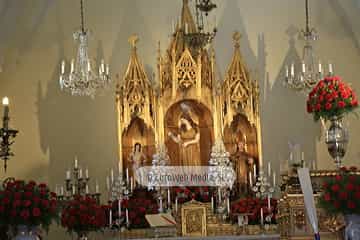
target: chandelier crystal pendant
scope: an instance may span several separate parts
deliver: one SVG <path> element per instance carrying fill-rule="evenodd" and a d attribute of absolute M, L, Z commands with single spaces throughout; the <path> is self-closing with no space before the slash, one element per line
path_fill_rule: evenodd
<path fill-rule="evenodd" d="M 331 63 L 328 64 L 328 68 L 326 71 L 325 67 L 321 63 L 317 56 L 314 48 L 314 44 L 319 38 L 319 37 L 315 28 L 310 28 L 309 21 L 309 9 L 308 0 L 305 0 L 306 25 L 305 30 L 300 31 L 300 39 L 305 42 L 303 49 L 301 64 L 300 66 L 295 67 L 293 62 L 290 66 L 286 65 L 285 74 L 285 80 L 284 85 L 292 89 L 299 91 L 308 91 L 312 89 L 324 76 L 333 76 L 333 67 Z"/>
<path fill-rule="evenodd" d="M 72 59 L 70 65 L 70 70 L 67 74 L 66 71 L 65 60 L 62 61 L 61 65 L 60 80 L 59 80 L 61 89 L 69 91 L 72 95 L 77 96 L 89 96 L 94 97 L 97 89 L 106 88 L 111 82 L 109 70 L 109 65 L 105 65 L 104 60 L 101 60 L 100 65 L 96 69 L 95 64 L 90 58 L 88 52 L 88 45 L 89 31 L 85 30 L 84 21 L 84 13 L 83 0 L 80 0 L 81 18 L 81 29 L 73 33 L 74 40 L 78 43 L 78 49 L 77 53 L 76 60 Z"/>

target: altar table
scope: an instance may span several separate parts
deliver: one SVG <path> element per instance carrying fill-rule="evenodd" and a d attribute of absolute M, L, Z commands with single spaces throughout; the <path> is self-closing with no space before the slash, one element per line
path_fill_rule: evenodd
<path fill-rule="evenodd" d="M 260 234 L 258 235 L 243 235 L 223 236 L 216 236 L 196 237 L 172 237 L 158 238 L 156 239 L 165 240 L 203 240 L 201 239 L 212 240 L 222 239 L 229 240 L 280 240 L 280 235 L 278 234 Z M 122 240 L 125 238 L 116 237 L 112 237 L 114 238 L 108 238 L 108 240 Z M 155 239 L 153 238 L 128 238 L 131 239 L 140 240 L 144 240 Z"/>

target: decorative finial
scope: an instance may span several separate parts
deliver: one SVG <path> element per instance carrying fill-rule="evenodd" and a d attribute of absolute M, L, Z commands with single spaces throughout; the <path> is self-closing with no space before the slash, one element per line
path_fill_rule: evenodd
<path fill-rule="evenodd" d="M 139 39 L 137 35 L 135 34 L 134 34 L 130 36 L 128 40 L 128 41 L 132 47 L 132 48 L 136 48 L 136 45 Z"/>
<path fill-rule="evenodd" d="M 238 47 L 240 46 L 241 33 L 237 31 L 235 31 L 233 35 L 233 39 L 235 43 L 235 46 Z"/>

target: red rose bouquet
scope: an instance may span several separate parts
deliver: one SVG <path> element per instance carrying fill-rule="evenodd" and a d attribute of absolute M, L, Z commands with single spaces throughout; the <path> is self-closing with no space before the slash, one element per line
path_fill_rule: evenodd
<path fill-rule="evenodd" d="M 211 192 L 209 187 L 203 186 L 205 187 L 175 187 L 174 192 L 175 190 L 175 195 L 178 199 L 179 204 L 180 203 L 182 203 L 192 200 L 190 199 L 195 199 L 196 201 L 205 202 L 209 202 L 211 199 Z"/>
<path fill-rule="evenodd" d="M 89 232 L 96 231 L 101 231 L 107 224 L 107 219 L 106 212 L 110 207 L 103 205 L 99 205 L 96 200 L 88 196 L 76 196 L 75 198 L 67 203 L 62 212 L 61 221 L 61 225 L 65 228 L 70 232 L 75 232 L 80 236 Z"/>
<path fill-rule="evenodd" d="M 57 210 L 57 201 L 56 194 L 50 191 L 47 185 L 43 183 L 38 184 L 33 181 L 26 182 L 22 180 L 6 181 L 4 187 L 0 192 L 0 225 L 7 225 L 12 226 L 25 225 L 29 227 L 34 226 L 41 226 L 47 230 L 52 221 L 58 217 Z"/>
<path fill-rule="evenodd" d="M 307 101 L 307 112 L 313 114 L 315 122 L 322 118 L 328 120 L 333 117 L 340 117 L 345 114 L 354 110 L 358 105 L 358 101 L 354 91 L 338 77 L 328 77 L 318 82 L 318 83 L 310 93 L 309 93 Z"/>
<path fill-rule="evenodd" d="M 319 202 L 319 206 L 326 210 L 327 212 L 335 214 L 341 213 L 344 214 L 360 214 L 360 175 L 356 175 L 357 169 L 356 167 L 351 167 L 347 169 L 343 166 L 340 170 L 339 174 L 333 177 L 328 180 L 324 181 L 323 186 L 323 191 L 320 197 Z"/>
<path fill-rule="evenodd" d="M 261 213 L 261 208 L 263 208 L 264 219 L 268 214 L 272 213 L 272 220 L 271 218 L 272 223 L 276 223 L 275 222 L 277 211 L 277 200 L 273 198 L 272 197 L 270 201 L 271 205 L 270 211 L 268 208 L 268 200 L 266 199 L 253 198 L 249 197 L 250 198 L 245 198 L 241 199 L 236 202 L 232 203 L 231 208 L 231 212 L 232 218 L 235 222 L 237 218 L 237 214 L 242 214 L 246 213 L 249 214 L 249 224 L 252 225 L 260 224 Z"/>

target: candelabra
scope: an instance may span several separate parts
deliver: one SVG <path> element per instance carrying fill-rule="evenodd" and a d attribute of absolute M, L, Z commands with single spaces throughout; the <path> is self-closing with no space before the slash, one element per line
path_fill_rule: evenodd
<path fill-rule="evenodd" d="M 83 174 L 83 170 L 78 165 L 78 160 L 79 159 L 75 158 L 73 170 L 71 175 L 71 170 L 67 170 L 66 173 L 65 186 L 61 186 L 60 189 L 57 187 L 56 191 L 58 198 L 61 202 L 65 202 L 73 199 L 77 196 L 88 196 L 94 198 L 99 205 L 100 202 L 100 194 L 98 182 L 96 181 L 95 189 L 95 193 L 90 193 L 89 188 L 89 184 L 90 180 L 89 173 L 88 169 L 85 170 L 85 177 Z"/>
<path fill-rule="evenodd" d="M 18 130 L 10 129 L 9 126 L 9 119 L 10 121 L 9 112 L 9 99 L 6 97 L 4 97 L 2 102 L 4 107 L 3 124 L 2 128 L 0 128 L 0 158 L 4 160 L 4 169 L 6 173 L 7 167 L 7 161 L 9 160 L 11 156 L 14 156 L 13 152 L 12 152 L 10 147 L 14 142 L 12 139 L 16 137 Z"/>
<path fill-rule="evenodd" d="M 88 52 L 88 43 L 89 31 L 85 29 L 84 25 L 83 0 L 80 0 L 81 10 L 81 29 L 73 34 L 74 40 L 79 42 L 79 44 L 76 61 L 72 60 L 70 66 L 70 71 L 68 75 L 65 74 L 65 61 L 62 61 L 61 65 L 60 84 L 61 89 L 68 89 L 72 95 L 89 96 L 94 97 L 96 90 L 100 88 L 104 88 L 109 85 L 110 79 L 109 66 L 107 65 L 105 66 L 104 60 L 101 60 L 100 66 L 98 68 L 98 74 L 94 71 L 92 62 L 89 57 Z"/>
<path fill-rule="evenodd" d="M 233 184 L 236 178 L 236 175 L 233 169 L 233 165 L 229 158 L 230 154 L 226 150 L 224 144 L 222 140 L 217 140 L 212 148 L 211 155 L 209 162 L 210 168 L 210 175 L 214 181 L 214 185 L 218 186 L 217 193 L 217 202 L 216 206 L 217 206 L 216 212 L 221 215 L 224 220 L 230 213 L 230 193 Z"/>
<path fill-rule="evenodd" d="M 301 65 L 298 69 L 295 69 L 294 63 L 290 64 L 290 68 L 287 64 L 285 71 L 286 72 L 284 84 L 288 87 L 295 90 L 299 91 L 303 91 L 310 90 L 317 84 L 317 82 L 327 75 L 329 76 L 333 75 L 333 67 L 331 63 L 328 66 L 328 72 L 325 71 L 324 67 L 318 59 L 315 51 L 313 46 L 314 42 L 318 40 L 318 36 L 317 32 L 314 28 L 310 28 L 309 23 L 309 11 L 308 0 L 305 0 L 306 20 L 306 25 L 305 30 L 300 31 L 300 39 L 305 41 L 302 58 Z"/>
<path fill-rule="evenodd" d="M 264 219 L 264 212 L 263 208 L 259 209 L 261 210 L 260 215 L 260 220 L 261 226 L 267 228 L 270 223 L 273 216 L 273 214 L 271 206 L 271 199 L 273 194 L 274 194 L 276 186 L 276 174 L 277 173 L 273 172 L 273 183 L 271 184 L 269 180 L 270 177 L 271 179 L 271 165 L 269 161 L 268 166 L 268 172 L 266 177 L 266 175 L 262 168 L 260 168 L 259 173 L 257 176 L 256 169 L 256 165 L 254 165 L 254 177 L 255 181 L 254 185 L 252 185 L 252 181 L 251 172 L 249 174 L 250 183 L 252 191 L 254 192 L 256 197 L 261 199 L 262 200 L 268 199 L 267 200 L 267 207 L 268 209 L 267 214 Z M 268 224 L 264 225 L 264 220 Z"/>
<path fill-rule="evenodd" d="M 126 182 L 123 178 L 123 175 L 121 171 L 119 171 L 119 176 L 115 178 L 113 169 L 111 169 L 110 177 L 107 177 L 106 183 L 109 196 L 109 204 L 117 203 L 117 218 L 113 208 L 110 210 L 109 219 L 109 224 L 110 228 L 116 227 L 120 228 L 124 226 L 129 227 L 130 225 L 128 213 L 128 209 L 125 209 L 125 218 L 122 214 L 122 201 L 127 200 L 131 197 L 133 190 L 133 180 L 129 178 L 129 172 L 126 168 Z M 115 219 L 115 221 L 112 220 Z"/>

